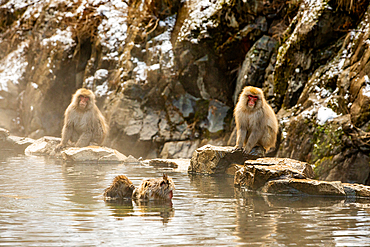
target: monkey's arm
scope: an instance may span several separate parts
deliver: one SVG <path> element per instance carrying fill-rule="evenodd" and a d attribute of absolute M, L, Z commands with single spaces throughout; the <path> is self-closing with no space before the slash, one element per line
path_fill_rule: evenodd
<path fill-rule="evenodd" d="M 237 126 L 237 137 L 236 144 L 235 148 L 238 149 L 242 149 L 246 138 L 247 132 L 246 128 L 240 127 L 242 126 Z"/>
<path fill-rule="evenodd" d="M 68 141 L 71 137 L 73 132 L 73 128 L 72 123 L 67 123 L 63 126 L 62 133 L 61 143 L 57 145 L 56 150 L 56 151 L 60 151 L 61 149 L 65 147 Z"/>
<path fill-rule="evenodd" d="M 247 141 L 246 145 L 244 149 L 244 152 L 247 154 L 251 151 L 253 147 L 255 147 L 258 142 L 261 138 L 261 130 L 254 130 L 253 132 L 252 130 Z"/>
<path fill-rule="evenodd" d="M 88 146 L 92 138 L 93 134 L 92 135 L 92 131 L 89 127 L 87 130 L 82 133 L 78 140 L 76 144 L 76 147 L 83 147 Z"/>

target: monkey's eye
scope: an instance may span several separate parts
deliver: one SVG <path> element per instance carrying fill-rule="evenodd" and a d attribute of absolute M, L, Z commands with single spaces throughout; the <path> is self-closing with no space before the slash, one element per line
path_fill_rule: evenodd
<path fill-rule="evenodd" d="M 82 96 L 78 97 L 82 100 L 88 101 L 91 99 L 87 96 L 80 95 Z"/>

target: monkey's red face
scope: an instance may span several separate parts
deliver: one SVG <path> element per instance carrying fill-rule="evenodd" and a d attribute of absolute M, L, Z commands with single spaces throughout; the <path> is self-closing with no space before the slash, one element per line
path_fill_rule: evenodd
<path fill-rule="evenodd" d="M 258 96 L 252 95 L 248 95 L 248 106 L 252 108 L 255 106 L 258 99 Z"/>
<path fill-rule="evenodd" d="M 88 105 L 90 98 L 86 96 L 80 95 L 79 98 L 79 106 L 82 108 L 86 108 L 87 104 Z"/>

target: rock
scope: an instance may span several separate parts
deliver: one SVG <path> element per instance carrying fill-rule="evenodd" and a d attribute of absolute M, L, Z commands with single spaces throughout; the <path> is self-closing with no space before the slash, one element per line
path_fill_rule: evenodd
<path fill-rule="evenodd" d="M 149 165 L 155 167 L 165 167 L 174 168 L 175 171 L 184 172 L 184 171 L 188 171 L 188 169 L 190 165 L 190 159 L 152 159 L 148 161 L 148 163 Z"/>
<path fill-rule="evenodd" d="M 188 93 L 184 93 L 186 94 L 182 94 L 177 98 L 175 98 L 172 102 L 175 107 L 180 111 L 183 117 L 188 117 L 195 112 L 196 101 L 199 100 L 199 99 L 193 96 Z"/>
<path fill-rule="evenodd" d="M 343 183 L 344 189 L 346 193 L 347 197 L 370 197 L 370 187 L 368 186 L 363 185 L 359 184 L 355 184 Z"/>
<path fill-rule="evenodd" d="M 61 152 L 62 158 L 67 161 L 78 162 L 87 162 L 110 163 L 117 163 L 124 162 L 128 159 L 126 156 L 116 150 L 105 147 L 91 146 L 87 146 L 89 147 L 84 147 L 80 148 L 74 147 L 69 148 Z"/>
<path fill-rule="evenodd" d="M 124 161 L 124 163 L 131 164 L 139 164 L 142 162 L 131 155 L 129 155 Z"/>
<path fill-rule="evenodd" d="M 273 158 L 261 158 L 256 160 L 247 160 L 245 163 L 245 167 L 242 167 L 236 171 L 234 181 L 234 185 L 239 186 L 245 186 L 250 189 L 256 190 L 261 188 L 267 182 L 270 180 L 280 178 L 282 177 L 287 178 L 301 178 L 299 179 L 308 178 L 312 178 L 314 174 L 313 171 L 312 166 L 304 162 L 296 161 L 291 159 Z"/>
<path fill-rule="evenodd" d="M 7 138 L 10 134 L 8 130 L 3 128 L 0 128 L 0 141 L 6 141 Z"/>
<path fill-rule="evenodd" d="M 315 176 L 311 165 L 307 163 L 291 159 L 277 158 L 261 158 L 256 160 L 247 160 L 244 167 L 240 167 L 235 173 L 234 182 L 234 186 L 242 186 L 248 189 L 259 191 L 264 193 L 297 195 L 334 196 L 338 196 L 351 198 L 366 197 L 366 198 L 370 197 L 370 187 L 368 186 L 357 184 L 342 183 L 339 181 L 322 181 L 311 179 Z"/>
<path fill-rule="evenodd" d="M 190 165 L 188 171 L 189 173 L 212 174 L 228 174 L 233 175 L 235 174 L 236 164 L 242 165 L 245 160 L 241 151 L 233 151 L 235 147 L 225 147 L 206 145 L 202 147 L 195 150 L 191 159 Z"/>
<path fill-rule="evenodd" d="M 224 120 L 230 108 L 219 101 L 217 100 L 211 100 L 209 104 L 208 114 L 207 116 L 208 124 L 208 128 L 209 132 L 214 133 L 215 133 L 221 130 L 224 130 Z"/>
<path fill-rule="evenodd" d="M 174 158 L 191 158 L 194 151 L 195 151 L 199 144 L 199 140 L 195 140 L 197 141 L 189 141 L 169 142 L 165 143 L 160 155 L 160 157 L 165 159 Z"/>
<path fill-rule="evenodd" d="M 7 129 L 0 128 L 0 148 L 3 150 L 11 150 L 15 152 L 16 153 L 24 153 L 25 149 L 30 145 L 34 143 L 35 140 L 30 138 L 22 137 L 15 136 L 11 135 Z"/>
<path fill-rule="evenodd" d="M 14 136 L 10 135 L 7 139 L 7 141 L 9 145 L 11 148 L 16 150 L 22 153 L 23 153 L 28 146 L 32 145 L 35 141 L 35 140 L 31 138 Z"/>
<path fill-rule="evenodd" d="M 255 86 L 261 88 L 263 84 L 264 80 L 265 71 L 269 63 L 272 52 L 275 47 L 277 42 L 274 38 L 264 35 L 253 45 L 246 55 L 243 63 L 238 75 L 236 87 L 233 97 L 234 104 L 236 104 L 238 97 L 240 93 L 246 85 Z"/>
<path fill-rule="evenodd" d="M 60 143 L 61 139 L 62 138 L 53 137 L 49 136 L 45 136 L 37 140 L 32 144 L 28 146 L 25 150 L 25 154 L 28 155 L 42 156 L 47 155 L 51 155 L 54 151 L 55 147 Z"/>
<path fill-rule="evenodd" d="M 339 181 L 330 182 L 326 181 L 321 181 L 309 179 L 292 179 L 280 179 L 268 181 L 262 188 L 262 192 L 266 193 L 283 194 L 302 194 L 315 195 L 336 196 L 346 196 L 343 184 Z"/>
<path fill-rule="evenodd" d="M 140 140 L 143 141 L 150 141 L 156 135 L 158 131 L 158 127 L 159 117 L 155 112 L 148 112 L 146 116 L 144 117 L 143 122 L 143 126 L 140 132 Z"/>

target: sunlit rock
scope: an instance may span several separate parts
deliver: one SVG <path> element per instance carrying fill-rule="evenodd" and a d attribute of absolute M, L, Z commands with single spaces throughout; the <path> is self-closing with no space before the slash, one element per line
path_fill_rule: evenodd
<path fill-rule="evenodd" d="M 327 182 L 329 181 L 321 181 L 309 179 L 298 179 L 288 178 L 286 179 L 280 179 L 268 181 L 262 188 L 262 192 L 266 193 L 283 194 L 300 194 L 315 195 L 338 196 L 344 196 L 346 195 L 343 184 L 339 181 Z"/>
<path fill-rule="evenodd" d="M 14 136 L 10 135 L 7 139 L 8 147 L 10 147 L 23 153 L 28 146 L 32 145 L 35 141 L 34 139 L 25 137 Z"/>
<path fill-rule="evenodd" d="M 256 190 L 264 186 L 267 181 L 283 177 L 286 178 L 312 178 L 314 175 L 313 171 L 312 166 L 306 163 L 290 159 L 274 158 L 262 158 L 255 160 L 248 160 L 245 162 L 245 166 L 238 169 L 235 174 L 234 183 L 237 186 L 244 186 L 250 189 Z"/>
<path fill-rule="evenodd" d="M 62 151 L 61 154 L 63 159 L 67 161 L 76 162 L 87 162 L 110 163 L 116 163 L 124 162 L 127 158 L 126 156 L 116 150 L 105 147 L 93 146 L 86 147 L 79 148 L 75 147 L 72 147 Z"/>
<path fill-rule="evenodd" d="M 30 138 L 10 135 L 10 133 L 7 129 L 0 128 L 0 148 L 3 150 L 11 150 L 16 152 L 17 153 L 23 153 L 27 147 L 35 142 L 35 140 Z"/>
<path fill-rule="evenodd" d="M 195 150 L 191 159 L 190 165 L 188 171 L 189 173 L 212 174 L 227 174 L 234 175 L 236 168 L 236 164 L 242 165 L 245 160 L 241 151 L 233 151 L 234 147 L 228 146 L 218 146 L 206 145 L 202 147 Z"/>
<path fill-rule="evenodd" d="M 46 136 L 34 141 L 34 143 L 28 146 L 25 150 L 25 154 L 28 155 L 42 156 L 47 155 L 51 155 L 54 151 L 55 147 L 60 143 L 61 139 L 61 138 Z"/>
<path fill-rule="evenodd" d="M 361 184 L 355 184 L 343 183 L 344 189 L 347 196 L 348 197 L 370 197 L 370 186 L 366 186 Z"/>

